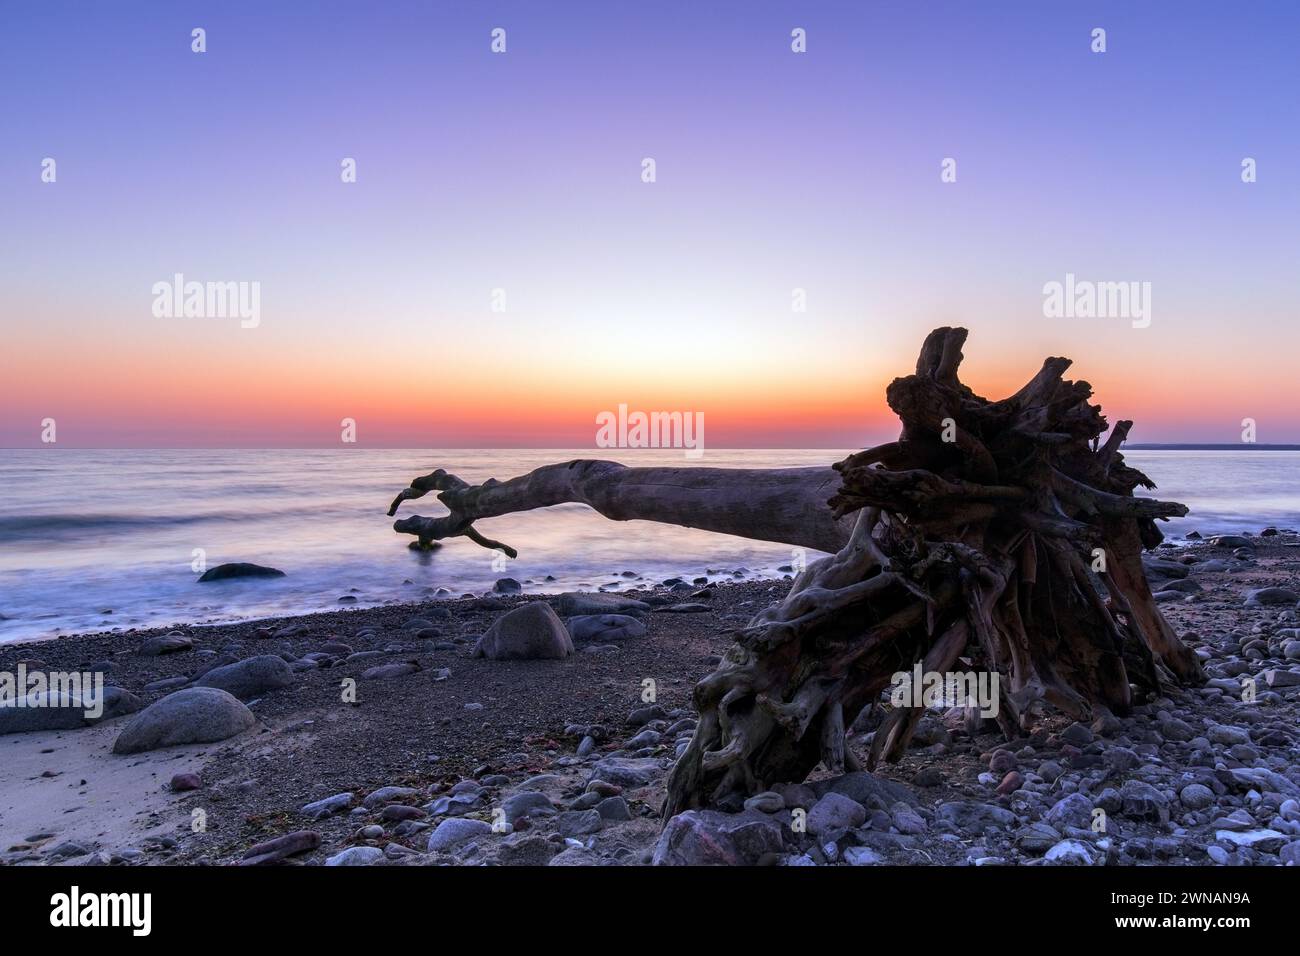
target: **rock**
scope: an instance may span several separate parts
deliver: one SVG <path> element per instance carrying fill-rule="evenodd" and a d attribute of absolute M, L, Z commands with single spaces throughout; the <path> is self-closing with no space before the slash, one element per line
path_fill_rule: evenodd
<path fill-rule="evenodd" d="M 602 800 L 596 805 L 595 810 L 604 821 L 611 822 L 619 822 L 630 821 L 632 817 L 631 812 L 626 800 L 620 796 L 611 796 Z"/>
<path fill-rule="evenodd" d="M 56 693 L 42 691 L 30 694 L 18 701 L 6 701 L 0 708 L 0 735 L 40 731 L 77 729 L 143 709 L 143 704 L 137 697 L 117 687 L 103 687 L 101 699 L 92 706 L 88 701 L 64 692 Z M 97 711 L 93 717 L 87 715 Z"/>
<path fill-rule="evenodd" d="M 942 804 L 937 808 L 937 814 L 940 819 L 961 830 L 974 829 L 982 829 L 986 827 L 1009 827 L 1015 824 L 1017 819 L 1014 813 L 999 806 L 971 801 L 955 801 Z"/>
<path fill-rule="evenodd" d="M 563 624 L 548 604 L 543 601 L 532 601 L 512 610 L 496 620 L 475 646 L 474 656 L 497 660 L 562 659 L 572 654 L 574 650 L 572 639 Z"/>
<path fill-rule="evenodd" d="M 1132 819 L 1145 820 L 1162 824 L 1168 822 L 1169 814 L 1167 799 L 1151 785 L 1137 780 L 1129 779 L 1120 789 L 1120 796 L 1122 803 L 1120 813 Z"/>
<path fill-rule="evenodd" d="M 891 823 L 901 834 L 916 835 L 924 833 L 928 828 L 925 820 L 913 809 L 907 803 L 899 802 L 891 809 Z"/>
<path fill-rule="evenodd" d="M 521 839 L 504 841 L 498 853 L 498 860 L 503 865 L 544 866 L 561 851 L 559 847 L 542 836 L 528 835 Z"/>
<path fill-rule="evenodd" d="M 540 792 L 530 791 L 515 794 L 505 799 L 501 805 L 506 821 L 513 825 L 517 820 L 536 814 L 552 815 L 555 811 L 550 799 Z"/>
<path fill-rule="evenodd" d="M 1086 844 L 1076 840 L 1063 840 L 1049 849 L 1044 858 L 1048 862 L 1063 865 L 1092 865 L 1093 861 L 1092 853 Z"/>
<path fill-rule="evenodd" d="M 494 592 L 499 593 L 519 593 L 523 590 L 521 584 L 515 579 L 508 577 L 496 580 L 493 587 Z"/>
<path fill-rule="evenodd" d="M 327 797 L 308 804 L 302 807 L 299 812 L 315 821 L 345 811 L 351 806 L 354 796 L 353 792 L 344 792 Z"/>
<path fill-rule="evenodd" d="M 1286 844 L 1279 851 L 1279 857 L 1281 862 L 1285 865 L 1300 866 L 1300 839 Z"/>
<path fill-rule="evenodd" d="M 370 808 L 379 807 L 389 803 L 413 798 L 419 796 L 420 791 L 415 788 L 396 786 L 384 786 L 373 791 L 363 799 L 363 806 Z"/>
<path fill-rule="evenodd" d="M 1183 579 L 1188 576 L 1189 568 L 1181 562 L 1157 558 L 1143 557 L 1141 561 L 1144 570 L 1150 579 Z"/>
<path fill-rule="evenodd" d="M 1027 853 L 1040 854 L 1045 852 L 1061 840 L 1061 834 L 1057 829 L 1045 823 L 1038 822 L 1016 832 L 1014 839 L 1015 844 Z"/>
<path fill-rule="evenodd" d="M 384 859 L 383 849 L 367 846 L 355 846 L 346 849 L 326 859 L 325 866 L 366 866 L 374 864 Z"/>
<path fill-rule="evenodd" d="M 136 651 L 140 656 L 157 656 L 191 650 L 195 647 L 192 639 L 177 633 L 172 633 L 166 635 L 156 636 L 146 639 Z"/>
<path fill-rule="evenodd" d="M 604 614 L 571 617 L 567 619 L 566 624 L 574 642 L 615 642 L 644 636 L 647 632 L 645 624 L 635 617 L 622 614 Z"/>
<path fill-rule="evenodd" d="M 782 795 L 773 791 L 767 791 L 755 795 L 744 801 L 744 809 L 749 810 L 756 810 L 766 813 L 776 813 L 786 808 L 785 800 Z"/>
<path fill-rule="evenodd" d="M 1280 587 L 1267 587 L 1259 589 L 1252 590 L 1247 593 L 1245 602 L 1246 606 L 1259 606 L 1288 605 L 1293 607 L 1300 602 L 1300 594 L 1290 588 Z"/>
<path fill-rule="evenodd" d="M 594 809 L 562 812 L 557 817 L 557 830 L 562 836 L 572 839 L 596 833 L 602 828 L 604 822 L 598 811 Z"/>
<path fill-rule="evenodd" d="M 1084 829 L 1090 826 L 1095 803 L 1084 795 L 1076 792 L 1068 795 L 1056 802 L 1043 817 L 1044 822 L 1057 828 L 1066 826 Z"/>
<path fill-rule="evenodd" d="M 1253 542 L 1249 538 L 1239 535 L 1233 535 L 1229 534 L 1212 536 L 1209 540 L 1209 544 L 1214 547 L 1219 548 L 1234 549 L 1244 547 L 1254 547 Z"/>
<path fill-rule="evenodd" d="M 1178 742 L 1186 742 L 1192 740 L 1196 734 L 1193 728 L 1185 722 L 1176 718 L 1170 718 L 1162 721 L 1158 724 L 1159 733 L 1167 740 Z"/>
<path fill-rule="evenodd" d="M 1008 795 L 1020 789 L 1024 783 L 1024 776 L 1019 772 L 1014 770 L 1009 772 L 1004 776 L 995 789 L 999 795 Z"/>
<path fill-rule="evenodd" d="M 321 841 L 321 835 L 313 831 L 297 831 L 256 845 L 245 852 L 244 857 L 238 862 L 241 866 L 270 864 L 278 862 L 288 857 L 319 848 Z"/>
<path fill-rule="evenodd" d="M 729 814 L 711 810 L 688 810 L 671 818 L 661 833 L 653 853 L 652 863 L 657 866 L 727 865 L 732 866 L 755 865 L 766 855 L 780 853 L 785 848 L 782 826 L 775 819 L 757 811 Z"/>
<path fill-rule="evenodd" d="M 256 720 L 251 711 L 232 695 L 221 689 L 209 687 L 194 687 L 175 692 L 154 703 L 135 716 L 116 739 L 112 751 L 117 754 L 132 754 L 175 745 L 216 742 L 230 738 L 254 726 Z"/>
<path fill-rule="evenodd" d="M 381 813 L 381 819 L 390 822 L 400 822 L 423 819 L 428 815 L 425 811 L 417 807 L 394 803 L 384 807 Z"/>
<path fill-rule="evenodd" d="M 578 616 L 612 614 L 634 614 L 650 612 L 650 606 L 644 602 L 614 594 L 602 593 L 568 592 L 557 595 L 556 604 L 559 613 L 567 617 Z"/>
<path fill-rule="evenodd" d="M 1212 742 L 1227 746 L 1238 744 L 1249 744 L 1251 740 L 1249 733 L 1241 728 L 1223 725 L 1213 725 L 1204 735 Z"/>
<path fill-rule="evenodd" d="M 171 779 L 169 785 L 170 789 L 174 792 L 184 792 L 196 790 L 201 788 L 201 780 L 198 774 L 189 772 L 175 774 Z"/>
<path fill-rule="evenodd" d="M 454 817 L 441 821 L 430 835 L 427 846 L 428 852 L 449 852 L 458 848 L 469 841 L 487 836 L 492 832 L 491 826 L 483 821 L 458 817 Z"/>
<path fill-rule="evenodd" d="M 1179 794 L 1179 799 L 1183 806 L 1193 810 L 1205 809 L 1214 803 L 1214 793 L 1210 788 L 1202 784 L 1192 783 L 1182 788 Z"/>
<path fill-rule="evenodd" d="M 210 670 L 194 682 L 194 687 L 217 688 L 243 700 L 247 700 L 261 696 L 270 691 L 288 686 L 294 682 L 294 672 L 288 663 L 278 656 L 270 655 L 261 655 Z"/>
<path fill-rule="evenodd" d="M 688 602 L 675 604 L 660 608 L 659 610 L 666 613 L 690 614 L 711 612 L 713 608 L 707 604 L 695 602 Z"/>
<path fill-rule="evenodd" d="M 1281 687 L 1288 687 L 1300 685 L 1300 674 L 1292 671 L 1279 669 L 1269 669 L 1264 671 L 1262 675 L 1265 682 L 1270 688 Z"/>
<path fill-rule="evenodd" d="M 835 831 L 853 829 L 864 823 L 867 817 L 867 811 L 860 803 L 841 794 L 830 792 L 818 800 L 808 813 L 807 824 L 809 832 L 819 836 Z"/>
<path fill-rule="evenodd" d="M 1258 829 L 1240 832 L 1235 832 L 1231 830 L 1217 830 L 1215 834 L 1216 841 L 1230 843 L 1239 848 L 1244 847 L 1268 853 L 1275 852 L 1281 849 L 1288 839 L 1286 835 L 1271 829 Z"/>
<path fill-rule="evenodd" d="M 916 796 L 908 787 L 863 771 L 853 771 L 840 776 L 818 781 L 812 786 L 818 798 L 830 791 L 845 796 L 867 807 L 877 807 L 885 809 L 900 801 L 915 805 L 918 801 Z"/>
<path fill-rule="evenodd" d="M 160 692 L 169 692 L 185 686 L 190 683 L 190 678 L 183 676 L 175 676 L 177 677 L 166 678 L 150 682 L 143 687 L 143 692 L 147 694 L 152 694 Z"/>
<path fill-rule="evenodd" d="M 593 780 L 599 780 L 622 787 L 636 788 L 648 785 L 661 771 L 658 760 L 651 758 L 606 757 L 595 763 L 588 778 L 588 787 Z"/>
<path fill-rule="evenodd" d="M 418 672 L 420 668 L 417 664 L 408 661 L 377 665 L 366 670 L 361 675 L 362 680 L 384 680 L 402 677 Z"/>
<path fill-rule="evenodd" d="M 255 577 L 285 577 L 285 573 L 277 569 L 245 562 L 225 563 L 209 569 L 200 576 L 198 583 L 238 578 Z"/>
<path fill-rule="evenodd" d="M 843 856 L 844 862 L 851 866 L 871 866 L 885 863 L 885 859 L 876 851 L 868 847 L 855 846 L 845 849 Z"/>

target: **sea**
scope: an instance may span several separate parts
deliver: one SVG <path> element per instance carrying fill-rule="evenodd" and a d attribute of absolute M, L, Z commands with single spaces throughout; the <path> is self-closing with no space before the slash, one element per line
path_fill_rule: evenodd
<path fill-rule="evenodd" d="M 513 561 L 460 537 L 429 553 L 409 549 L 410 536 L 395 533 L 386 513 L 393 496 L 413 478 L 441 467 L 473 483 L 519 475 L 545 463 L 596 456 L 591 449 L 92 450 L 53 448 L 0 450 L 0 643 L 91 631 L 233 621 L 423 600 L 444 589 L 454 595 L 487 593 L 501 577 L 522 581 L 526 593 L 643 586 L 676 576 L 714 580 L 779 578 L 795 558 L 787 546 L 643 521 L 610 522 L 583 505 L 565 505 L 481 521 L 475 527 L 520 552 Z M 1126 449 L 1125 460 L 1156 480 L 1159 497 L 1188 504 L 1190 516 L 1162 524 L 1174 542 L 1193 529 L 1207 534 L 1300 527 L 1300 451 Z M 690 460 L 679 450 L 601 451 L 629 465 L 787 467 L 834 463 L 852 450 L 708 450 L 702 460 Z M 281 569 L 284 577 L 198 583 L 199 570 L 238 560 Z M 398 515 L 446 513 L 433 494 L 404 504 Z"/>

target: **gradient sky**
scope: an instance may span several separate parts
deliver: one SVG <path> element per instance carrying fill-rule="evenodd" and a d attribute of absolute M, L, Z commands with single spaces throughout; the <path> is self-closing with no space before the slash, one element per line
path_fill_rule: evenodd
<path fill-rule="evenodd" d="M 896 435 L 883 387 L 911 369 L 925 331 L 947 323 L 971 328 L 964 379 L 992 398 L 1020 386 L 1050 353 L 1071 356 L 1111 418 L 1136 418 L 1132 441 L 1239 441 L 1243 417 L 1257 419 L 1259 442 L 1300 442 L 1300 3 L 1279 2 L 515 3 L 46 3 L 0 3 L 0 447 L 40 445 L 40 420 L 55 417 L 61 446 L 337 446 L 340 418 L 356 418 L 360 445 L 592 447 L 596 413 L 618 407 L 704 412 L 707 444 L 744 447 L 854 447 Z M 261 326 L 244 330 L 237 319 L 154 318 L 151 285 L 180 272 L 189 279 L 261 282 Z M 1153 321 L 1044 318 L 1042 285 L 1070 272 L 1084 279 L 1150 281 Z M 508 53 L 491 54 L 489 31 L 507 29 Z M 808 53 L 790 52 L 791 28 L 807 29 Z M 1107 29 L 1108 53 L 1090 52 L 1091 28 Z M 1241 158 L 1257 159 L 1259 182 L 1241 183 Z M 190 52 L 192 27 L 207 29 L 208 53 Z M 339 181 L 344 156 L 358 160 L 358 183 Z M 58 183 L 40 182 L 42 158 L 57 159 Z M 942 158 L 958 160 L 958 182 L 940 182 Z M 507 290 L 508 313 L 489 310 L 492 288 Z M 656 158 L 658 182 L 641 182 L 641 158 Z M 791 313 L 792 288 L 807 289 L 808 312 Z"/>

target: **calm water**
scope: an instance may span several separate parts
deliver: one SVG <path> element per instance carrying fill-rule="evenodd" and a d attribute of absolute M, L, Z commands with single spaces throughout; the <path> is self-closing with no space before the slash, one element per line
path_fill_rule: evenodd
<path fill-rule="evenodd" d="M 385 513 L 395 493 L 417 475 L 442 466 L 472 482 L 515 476 L 547 462 L 593 456 L 591 451 L 240 450 L 126 451 L 40 449 L 0 451 L 0 630 L 0 642 L 84 630 L 264 616 L 340 608 L 339 596 L 355 594 L 359 606 L 418 599 L 441 586 L 459 593 L 486 591 L 502 575 L 542 582 L 525 590 L 551 591 L 611 584 L 627 569 L 654 581 L 677 574 L 725 576 L 742 567 L 752 576 L 773 575 L 791 560 L 790 548 L 647 522 L 610 522 L 577 504 L 479 522 L 480 531 L 519 549 L 520 558 L 494 570 L 493 554 L 464 539 L 452 539 L 439 551 L 421 554 L 407 549 L 408 536 L 395 534 Z M 1191 505 L 1191 517 L 1165 525 L 1168 533 L 1259 530 L 1267 524 L 1300 527 L 1300 452 L 1149 451 L 1128 453 L 1125 458 L 1157 480 L 1160 496 Z M 839 460 L 846 451 L 709 451 L 702 465 L 747 467 L 811 465 Z M 286 577 L 199 584 L 191 565 L 194 549 L 204 549 L 208 567 L 227 561 L 249 561 L 282 569 Z M 627 464 L 691 464 L 677 451 L 620 452 Z M 434 496 L 405 504 L 400 515 L 444 513 Z"/>

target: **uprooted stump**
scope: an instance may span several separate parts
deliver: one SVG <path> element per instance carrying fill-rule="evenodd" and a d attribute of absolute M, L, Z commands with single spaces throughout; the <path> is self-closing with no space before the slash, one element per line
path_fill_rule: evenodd
<path fill-rule="evenodd" d="M 401 519 L 394 528 L 428 542 L 459 535 L 515 553 L 473 531 L 473 520 L 566 502 L 583 502 L 615 521 L 641 518 L 833 552 L 802 571 L 784 600 L 753 617 L 722 661 L 694 690 L 699 726 L 669 779 L 664 818 L 693 807 L 734 804 L 777 783 L 803 780 L 819 763 L 835 773 L 860 764 L 846 741 L 848 729 L 900 672 L 968 670 L 998 673 L 997 722 L 1008 738 L 1024 731 L 1032 712 L 1048 704 L 1080 721 L 1129 710 L 1135 694 L 1158 694 L 1166 686 L 1204 682 L 1199 661 L 1175 635 L 1153 600 L 1139 556 L 1163 540 L 1155 520 L 1187 514 L 1185 506 L 1133 495 L 1136 487 L 1155 488 L 1147 476 L 1125 465 L 1119 449 L 1133 423 L 1121 420 L 1101 442 L 1108 425 L 1087 384 L 1062 379 L 1070 360 L 1054 357 L 1016 394 L 995 402 L 978 396 L 957 379 L 967 330 L 941 327 L 926 337 L 914 374 L 892 381 L 886 399 L 904 424 L 899 440 L 862 451 L 827 469 L 628 468 L 611 462 L 578 461 L 546 466 L 519 478 L 473 486 L 440 470 L 416 480 L 392 504 L 437 490 L 450 515 Z M 925 707 L 891 708 L 872 738 L 866 766 L 900 759 Z"/>

